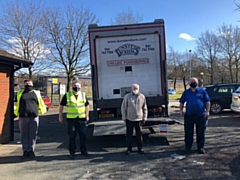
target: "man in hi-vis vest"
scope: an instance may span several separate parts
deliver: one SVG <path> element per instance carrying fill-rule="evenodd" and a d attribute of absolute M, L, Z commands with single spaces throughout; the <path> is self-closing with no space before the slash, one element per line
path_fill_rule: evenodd
<path fill-rule="evenodd" d="M 79 134 L 80 142 L 80 150 L 82 155 L 85 156 L 89 156 L 86 145 L 86 123 L 89 119 L 89 103 L 86 97 L 85 93 L 80 91 L 81 86 L 80 82 L 76 80 L 72 84 L 72 90 L 74 91 L 66 92 L 66 93 L 63 97 L 60 104 L 59 113 L 59 122 L 62 123 L 63 121 L 62 115 L 64 106 L 66 106 L 66 115 L 68 127 L 69 143 L 69 148 L 70 158 L 73 159 L 75 158 L 76 146 L 76 137 L 77 133 Z"/>
<path fill-rule="evenodd" d="M 25 79 L 24 84 L 25 89 L 23 90 L 18 91 L 15 99 L 16 103 L 16 107 L 14 111 L 15 116 L 19 116 L 19 127 L 21 135 L 21 140 L 23 152 L 23 154 L 22 158 L 24 159 L 28 157 L 32 158 L 36 157 L 34 151 L 37 138 L 37 135 L 39 123 L 39 114 L 43 114 L 47 112 L 46 107 L 44 103 L 40 94 L 40 91 L 34 90 L 33 89 L 33 82 L 30 80 L 26 80 Z"/>

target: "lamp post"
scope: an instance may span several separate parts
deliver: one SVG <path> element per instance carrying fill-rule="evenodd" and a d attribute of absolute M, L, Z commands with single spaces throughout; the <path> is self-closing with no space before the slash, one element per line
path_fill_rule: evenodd
<path fill-rule="evenodd" d="M 203 87 L 203 77 L 204 73 L 202 72 L 200 72 L 201 80 L 201 87 Z"/>
<path fill-rule="evenodd" d="M 192 50 L 189 50 L 190 58 L 190 79 L 192 76 L 192 59 L 191 54 Z"/>
<path fill-rule="evenodd" d="M 183 71 L 183 82 L 184 90 L 186 90 L 186 82 L 185 84 L 186 80 L 186 68 L 184 66 Z"/>

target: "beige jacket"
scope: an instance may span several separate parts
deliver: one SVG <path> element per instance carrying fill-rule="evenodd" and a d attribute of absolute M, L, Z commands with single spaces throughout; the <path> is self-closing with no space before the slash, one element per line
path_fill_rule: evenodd
<path fill-rule="evenodd" d="M 122 118 L 122 120 L 126 120 L 127 119 L 131 121 L 136 121 L 147 120 L 147 115 L 148 111 L 147 108 L 146 99 L 144 95 L 140 93 L 138 95 L 134 95 L 131 91 L 131 93 L 126 94 L 123 100 L 121 108 Z"/>

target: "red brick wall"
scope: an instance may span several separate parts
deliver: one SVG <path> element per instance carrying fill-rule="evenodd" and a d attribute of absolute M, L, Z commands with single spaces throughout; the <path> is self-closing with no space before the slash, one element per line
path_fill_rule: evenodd
<path fill-rule="evenodd" d="M 10 101 L 10 80 L 12 68 L 12 66 L 8 66 L 6 65 L 0 64 L 0 143 L 7 143 L 10 141 L 11 125 L 11 107 L 12 103 Z"/>

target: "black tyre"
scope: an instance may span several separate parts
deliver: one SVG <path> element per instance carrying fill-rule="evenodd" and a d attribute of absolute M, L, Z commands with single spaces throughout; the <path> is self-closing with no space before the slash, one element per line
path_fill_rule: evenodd
<path fill-rule="evenodd" d="M 221 113 L 222 109 L 222 106 L 219 102 L 215 101 L 210 103 L 212 104 L 211 105 L 210 110 L 212 114 L 217 114 Z"/>

